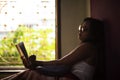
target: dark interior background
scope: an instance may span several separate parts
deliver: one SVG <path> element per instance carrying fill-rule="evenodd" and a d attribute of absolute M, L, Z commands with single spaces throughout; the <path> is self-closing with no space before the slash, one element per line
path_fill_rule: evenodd
<path fill-rule="evenodd" d="M 106 55 L 105 53 L 106 57 L 105 59 L 106 61 L 106 80 L 120 80 L 120 0 L 91 0 L 91 15 L 92 17 L 100 19 L 104 21 L 105 23 L 106 40 Z"/>

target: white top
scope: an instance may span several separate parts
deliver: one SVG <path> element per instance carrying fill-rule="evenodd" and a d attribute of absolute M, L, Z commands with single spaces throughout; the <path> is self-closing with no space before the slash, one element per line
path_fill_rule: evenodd
<path fill-rule="evenodd" d="M 81 62 L 80 62 L 74 65 L 72 69 L 72 73 L 77 76 L 80 80 L 92 80 L 95 68 L 92 66 L 83 61 Z"/>

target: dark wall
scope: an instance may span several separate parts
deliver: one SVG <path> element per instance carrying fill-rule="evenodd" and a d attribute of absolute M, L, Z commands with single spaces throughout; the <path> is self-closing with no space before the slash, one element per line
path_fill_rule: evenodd
<path fill-rule="evenodd" d="M 104 21 L 105 23 L 106 40 L 106 54 L 104 55 L 106 55 L 105 59 L 106 57 L 106 77 L 107 79 L 105 80 L 120 80 L 120 0 L 91 0 L 91 15 L 92 17 L 100 19 Z"/>

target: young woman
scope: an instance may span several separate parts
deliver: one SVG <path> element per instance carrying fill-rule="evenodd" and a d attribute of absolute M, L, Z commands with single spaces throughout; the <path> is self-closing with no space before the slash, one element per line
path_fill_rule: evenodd
<path fill-rule="evenodd" d="M 30 56 L 29 59 L 30 60 L 32 65 L 28 67 L 30 69 L 23 72 L 13 76 L 12 77 L 10 80 L 49 80 L 51 78 L 50 80 L 52 80 L 56 79 L 54 77 L 58 75 L 62 75 L 63 77 L 59 77 L 62 79 L 63 78 L 66 80 L 74 80 L 74 77 L 73 79 L 68 77 L 65 77 L 64 75 L 71 73 L 78 77 L 81 80 L 92 80 L 94 75 L 95 73 L 96 75 L 96 71 L 99 71 L 97 67 L 98 67 L 99 64 L 102 65 L 100 62 L 99 57 L 98 59 L 99 54 L 103 53 L 104 51 L 104 35 L 103 22 L 99 20 L 92 18 L 85 18 L 82 23 L 79 27 L 78 31 L 79 33 L 79 38 L 81 41 L 81 43 L 65 56 L 60 59 L 51 61 L 36 61 L 36 56 L 34 55 Z M 44 69 L 42 70 L 37 68 L 41 67 L 39 66 L 45 67 L 45 70 L 50 70 L 51 71 L 49 74 L 49 71 L 47 72 L 48 74 L 47 76 L 46 71 L 44 74 Z M 58 71 L 55 72 L 59 73 L 54 76 L 55 73 L 54 70 L 58 70 Z M 48 75 L 52 74 L 52 70 L 54 74 L 51 77 Z M 59 70 L 62 70 L 62 72 L 60 71 Z"/>

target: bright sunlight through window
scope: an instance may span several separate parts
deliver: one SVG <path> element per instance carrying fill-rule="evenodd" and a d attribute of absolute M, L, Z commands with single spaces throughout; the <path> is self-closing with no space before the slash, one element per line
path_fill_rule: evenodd
<path fill-rule="evenodd" d="M 5 66 L 16 65 L 14 66 L 21 65 L 22 65 L 22 63 L 18 52 L 15 46 L 15 44 L 16 44 L 22 41 L 24 42 L 28 53 L 29 53 L 29 55 L 35 54 L 37 56 L 37 60 L 51 60 L 55 59 L 55 0 L 0 0 L 0 65 Z"/>

